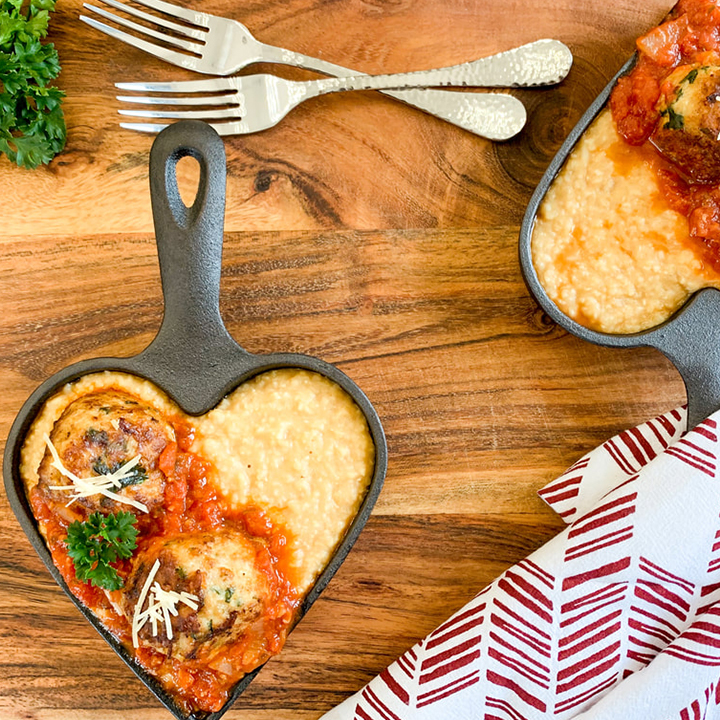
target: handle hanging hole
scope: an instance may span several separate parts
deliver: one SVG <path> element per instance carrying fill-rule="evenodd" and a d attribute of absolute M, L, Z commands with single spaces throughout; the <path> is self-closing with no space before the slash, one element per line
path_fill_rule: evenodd
<path fill-rule="evenodd" d="M 197 196 L 200 180 L 200 165 L 197 159 L 190 155 L 185 155 L 178 160 L 176 166 L 176 174 L 178 190 L 182 201 L 186 208 L 191 208 Z"/>

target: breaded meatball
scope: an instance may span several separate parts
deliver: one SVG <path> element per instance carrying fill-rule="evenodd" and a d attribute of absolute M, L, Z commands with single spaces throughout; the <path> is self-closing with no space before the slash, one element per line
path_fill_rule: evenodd
<path fill-rule="evenodd" d="M 140 553 L 134 558 L 131 572 L 126 582 L 120 608 L 132 625 L 134 615 L 147 610 L 155 600 L 152 590 L 156 582 L 163 591 L 172 591 L 192 598 L 190 604 L 178 600 L 176 606 L 177 615 L 170 614 L 172 639 L 168 634 L 165 622 L 157 622 L 155 628 L 149 620 L 137 632 L 138 645 L 152 648 L 166 655 L 181 659 L 193 659 L 200 653 L 208 655 L 237 638 L 250 628 L 263 613 L 271 597 L 269 580 L 259 567 L 257 556 L 264 546 L 262 541 L 251 537 L 241 530 L 226 527 L 215 531 L 184 534 L 164 541 Z M 159 565 L 141 607 L 137 608 L 143 589 L 157 560 Z"/>
<path fill-rule="evenodd" d="M 663 92 L 659 102 L 660 120 L 651 140 L 661 153 L 676 166 L 689 181 L 701 184 L 714 184 L 720 182 L 720 143 L 718 139 L 720 132 L 720 66 L 689 66 L 685 65 L 673 71 L 663 84 Z"/>
<path fill-rule="evenodd" d="M 158 411 L 122 390 L 109 389 L 87 394 L 71 403 L 54 425 L 50 438 L 64 467 L 81 479 L 110 474 L 137 456 L 140 460 L 122 481 L 120 488 L 112 488 L 112 492 L 143 504 L 150 510 L 163 501 L 166 478 L 158 466 L 159 457 L 168 444 L 175 441 L 174 430 Z M 52 466 L 53 456 L 47 447 L 39 469 L 39 486 L 51 503 L 66 505 L 74 495 L 72 490 L 50 489 L 56 486 L 72 486 L 72 481 Z M 129 505 L 100 494 L 75 499 L 73 506 L 89 513 L 97 511 L 107 513 L 133 509 Z"/>

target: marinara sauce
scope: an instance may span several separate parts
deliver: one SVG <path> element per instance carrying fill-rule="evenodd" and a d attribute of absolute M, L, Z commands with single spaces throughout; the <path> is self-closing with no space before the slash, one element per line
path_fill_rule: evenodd
<path fill-rule="evenodd" d="M 261 621 L 253 631 L 209 654 L 201 652 L 193 659 L 178 660 L 147 647 L 133 647 L 131 625 L 110 600 L 118 597 L 76 579 L 73 563 L 64 541 L 71 521 L 83 518 L 67 508 L 58 513 L 37 486 L 28 493 L 33 512 L 42 530 L 54 561 L 71 591 L 127 648 L 139 664 L 156 677 L 186 712 L 216 712 L 224 705 L 233 686 L 245 675 L 279 652 L 295 619 L 300 600 L 292 580 L 293 574 L 288 531 L 268 512 L 255 506 L 234 510 L 215 489 L 211 479 L 213 468 L 208 462 L 190 451 L 195 429 L 184 419 L 173 423 L 177 440 L 167 445 L 157 462 L 167 479 L 163 508 L 148 514 L 138 514 L 136 527 L 139 531 L 136 553 L 152 543 L 188 532 L 217 530 L 229 524 L 243 529 L 250 536 L 261 539 L 255 561 L 257 568 L 266 576 L 272 592 Z M 124 582 L 130 573 L 131 560 L 120 561 L 113 565 Z"/>
<path fill-rule="evenodd" d="M 615 125 L 622 139 L 631 146 L 643 146 L 642 159 L 653 167 L 659 182 L 660 190 L 668 205 L 688 219 L 690 238 L 694 245 L 700 249 L 706 262 L 720 272 L 720 186 L 693 183 L 659 153 L 649 140 L 660 119 L 658 104 L 662 94 L 668 91 L 667 78 L 675 70 L 683 66 L 720 65 L 720 10 L 714 0 L 679 0 L 666 21 L 637 40 L 638 58 L 636 65 L 628 75 L 620 78 L 610 97 L 610 107 Z"/>

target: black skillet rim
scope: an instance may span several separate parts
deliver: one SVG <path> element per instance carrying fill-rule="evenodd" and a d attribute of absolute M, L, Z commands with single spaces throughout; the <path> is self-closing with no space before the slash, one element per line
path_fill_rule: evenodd
<path fill-rule="evenodd" d="M 533 297 L 554 322 L 578 337 L 595 344 L 616 347 L 636 347 L 654 332 L 655 328 L 637 333 L 618 335 L 591 330 L 575 321 L 563 312 L 550 298 L 539 280 L 532 259 L 532 236 L 538 211 L 547 193 L 577 144 L 587 129 L 604 109 L 612 91 L 619 78 L 628 73 L 634 66 L 637 60 L 637 53 L 631 57 L 608 83 L 581 117 L 555 155 L 536 188 L 525 211 L 519 235 L 519 259 L 523 278 Z"/>

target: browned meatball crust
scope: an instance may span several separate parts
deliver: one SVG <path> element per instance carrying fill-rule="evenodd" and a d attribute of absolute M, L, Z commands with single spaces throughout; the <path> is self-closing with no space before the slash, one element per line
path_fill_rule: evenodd
<path fill-rule="evenodd" d="M 120 488 L 113 488 L 112 492 L 143 504 L 150 510 L 163 502 L 166 478 L 158 466 L 159 457 L 168 444 L 175 441 L 174 430 L 158 411 L 122 390 L 109 389 L 84 395 L 70 404 L 54 425 L 50 438 L 63 466 L 78 477 L 83 478 L 110 474 L 138 456 L 138 462 L 122 481 Z M 39 469 L 39 486 L 51 503 L 67 504 L 73 496 L 72 481 L 53 466 L 51 450 L 47 447 Z M 73 506 L 89 513 L 97 511 L 106 513 L 133 509 L 129 505 L 100 494 L 75 499 Z M 69 489 L 50 489 L 59 486 Z"/>

